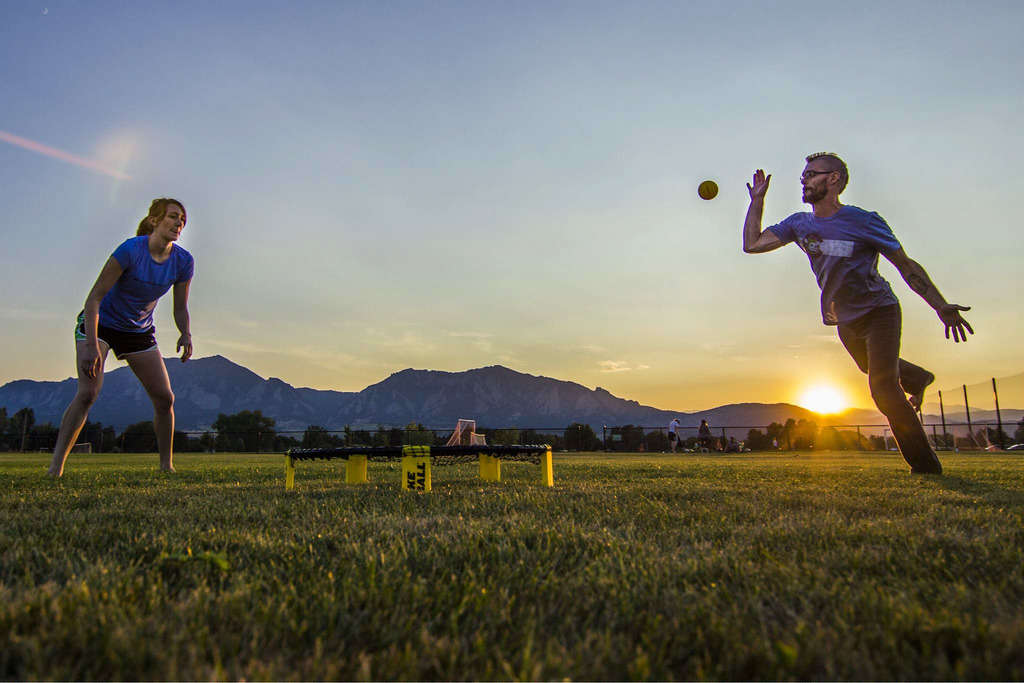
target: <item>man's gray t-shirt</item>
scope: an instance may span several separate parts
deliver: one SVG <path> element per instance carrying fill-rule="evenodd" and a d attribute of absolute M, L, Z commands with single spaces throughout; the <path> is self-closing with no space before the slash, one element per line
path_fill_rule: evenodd
<path fill-rule="evenodd" d="M 880 252 L 900 250 L 901 245 L 884 219 L 875 212 L 869 212 L 854 206 L 843 205 L 836 214 L 827 218 L 818 218 L 809 212 L 796 213 L 768 228 L 784 243 L 795 241 L 807 255 L 821 291 L 821 309 L 823 322 L 827 325 L 835 325 L 849 322 L 879 307 L 898 303 L 888 282 L 879 275 L 877 269 Z"/>

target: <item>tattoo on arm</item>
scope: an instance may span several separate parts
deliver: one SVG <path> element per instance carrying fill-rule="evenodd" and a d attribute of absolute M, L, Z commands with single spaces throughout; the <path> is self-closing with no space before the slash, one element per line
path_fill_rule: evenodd
<path fill-rule="evenodd" d="M 930 287 L 930 284 L 927 277 L 923 277 L 921 274 L 915 273 L 911 273 L 907 276 L 906 280 L 909 286 L 912 290 L 920 295 L 924 295 Z"/>

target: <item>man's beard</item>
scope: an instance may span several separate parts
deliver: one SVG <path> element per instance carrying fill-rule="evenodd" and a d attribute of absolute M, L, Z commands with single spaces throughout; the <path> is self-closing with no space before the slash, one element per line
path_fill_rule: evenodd
<path fill-rule="evenodd" d="M 819 202 L 827 196 L 827 190 L 824 188 L 815 189 L 810 186 L 803 188 L 802 199 L 804 203 L 812 204 L 812 205 Z"/>

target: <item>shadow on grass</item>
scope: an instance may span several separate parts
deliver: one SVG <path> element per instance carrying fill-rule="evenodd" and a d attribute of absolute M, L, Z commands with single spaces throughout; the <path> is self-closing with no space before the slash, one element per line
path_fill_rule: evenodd
<path fill-rule="evenodd" d="M 969 496 L 976 497 L 982 497 L 992 502 L 1024 504 L 1024 493 L 1018 490 L 986 482 L 954 475 L 937 476 L 926 475 L 929 480 L 933 481 L 942 488 Z"/>

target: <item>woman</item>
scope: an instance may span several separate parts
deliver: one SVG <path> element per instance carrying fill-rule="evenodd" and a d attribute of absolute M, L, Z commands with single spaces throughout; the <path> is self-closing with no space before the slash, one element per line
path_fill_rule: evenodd
<path fill-rule="evenodd" d="M 709 452 L 712 448 L 714 444 L 710 425 L 706 419 L 702 419 L 698 429 L 698 435 L 701 446 L 705 452 Z"/>
<path fill-rule="evenodd" d="M 154 405 L 154 423 L 162 470 L 173 472 L 174 399 L 165 365 L 154 335 L 153 313 L 158 299 L 173 287 L 174 318 L 181 335 L 177 343 L 182 363 L 191 357 L 193 351 L 187 302 L 194 266 L 193 256 L 175 243 L 185 226 L 186 214 L 183 204 L 173 198 L 153 199 L 147 216 L 140 222 L 136 236 L 123 242 L 107 261 L 89 294 L 75 330 L 78 378 L 77 394 L 63 415 L 49 473 L 53 478 L 62 476 L 66 459 L 82 428 L 102 386 L 107 352 L 112 349 L 117 359 L 126 361 L 147 392 Z"/>

